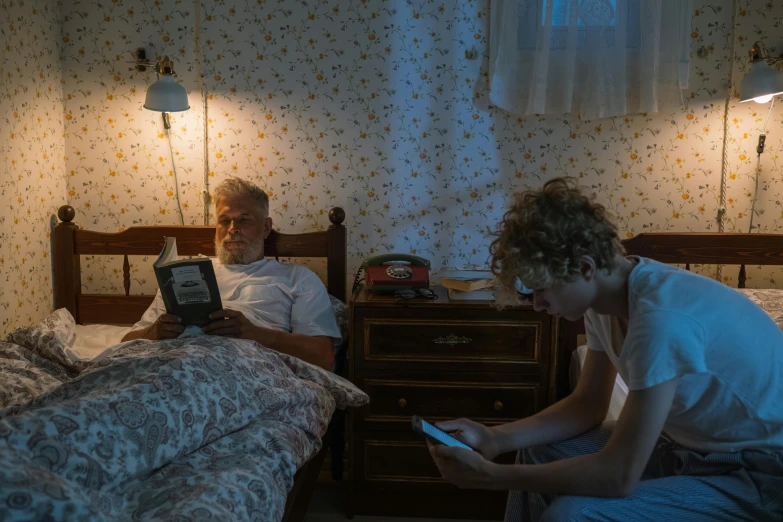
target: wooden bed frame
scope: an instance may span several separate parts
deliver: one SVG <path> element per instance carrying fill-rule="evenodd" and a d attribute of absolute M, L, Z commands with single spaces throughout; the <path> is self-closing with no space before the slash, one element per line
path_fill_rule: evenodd
<path fill-rule="evenodd" d="M 701 264 L 720 265 L 740 265 L 737 281 L 739 288 L 745 288 L 746 278 L 746 265 L 783 265 L 783 235 L 776 234 L 714 233 L 693 232 L 677 233 L 644 233 L 633 237 L 622 242 L 628 254 L 650 258 L 663 263 L 684 265 L 688 271 L 691 265 Z M 558 352 L 557 386 L 559 399 L 570 394 L 568 372 L 572 353 L 578 346 L 577 336 L 584 334 L 584 321 L 569 322 L 561 319 Z"/>
<path fill-rule="evenodd" d="M 214 255 L 215 228 L 204 226 L 176 226 L 132 227 L 120 233 L 103 233 L 79 229 L 73 222 L 75 211 L 71 206 L 63 206 L 57 211 L 61 222 L 55 229 L 53 262 L 54 268 L 54 309 L 66 307 L 79 324 L 133 324 L 140 318 L 153 299 L 152 295 L 130 295 L 130 255 L 157 256 L 162 248 L 164 236 L 176 235 L 178 251 L 181 255 Z M 745 265 L 783 265 L 783 234 L 681 233 L 644 233 L 622 242 L 628 253 L 654 259 L 660 262 L 685 265 L 686 269 L 695 264 L 714 264 L 739 265 L 738 286 L 744 289 L 746 280 Z M 327 286 L 329 293 L 346 302 L 346 230 L 343 224 L 345 213 L 341 208 L 333 208 L 329 214 L 331 225 L 328 231 L 288 235 L 273 231 L 265 243 L 265 253 L 271 257 L 327 257 Z M 123 271 L 124 295 L 82 294 L 80 260 L 81 255 L 124 255 Z M 334 421 L 325 438 L 324 448 L 296 474 L 294 485 L 288 497 L 283 522 L 299 522 L 303 519 L 325 456 L 328 438 L 336 428 Z M 557 362 L 557 381 L 558 399 L 570 394 L 568 371 L 572 351 L 578 347 L 577 336 L 584 333 L 584 323 L 561 320 Z"/>
<path fill-rule="evenodd" d="M 214 256 L 215 226 L 148 226 L 132 227 L 116 234 L 83 230 L 74 223 L 75 211 L 70 205 L 59 207 L 58 216 L 61 222 L 55 227 L 53 246 L 54 309 L 67 308 L 78 324 L 98 324 L 131 325 L 138 321 L 154 299 L 154 295 L 130 295 L 131 280 L 128 255 L 158 256 L 163 246 L 165 236 L 176 236 L 178 254 L 188 256 L 202 255 Z M 343 224 L 346 215 L 342 208 L 336 207 L 329 212 L 330 227 L 326 231 L 297 234 L 284 234 L 273 230 L 265 242 L 265 256 L 270 257 L 292 257 L 327 258 L 327 291 L 335 297 L 346 303 L 346 229 Z M 324 438 L 322 450 L 296 473 L 294 485 L 287 498 L 283 522 L 299 522 L 303 520 L 333 433 L 342 428 L 341 415 L 337 412 Z M 123 269 L 124 295 L 82 294 L 80 259 L 81 255 L 109 255 L 124 256 Z"/>

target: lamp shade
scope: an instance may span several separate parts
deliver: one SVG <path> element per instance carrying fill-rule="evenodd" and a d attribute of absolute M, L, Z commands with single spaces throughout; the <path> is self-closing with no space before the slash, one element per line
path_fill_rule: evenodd
<path fill-rule="evenodd" d="M 750 71 L 742 80 L 740 86 L 740 102 L 755 100 L 761 103 L 769 101 L 773 95 L 783 94 L 783 72 L 772 67 L 764 60 L 757 60 L 752 62 Z"/>
<path fill-rule="evenodd" d="M 190 109 L 186 89 L 175 81 L 172 75 L 163 74 L 158 81 L 153 84 L 147 89 L 144 107 L 149 110 L 161 112 L 178 112 Z"/>

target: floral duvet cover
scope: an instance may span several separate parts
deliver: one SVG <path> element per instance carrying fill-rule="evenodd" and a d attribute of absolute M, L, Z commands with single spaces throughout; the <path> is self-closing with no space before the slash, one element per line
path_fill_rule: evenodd
<path fill-rule="evenodd" d="M 162 341 L 135 341 L 120 345 L 110 356 L 93 363 L 72 363 L 62 351 L 72 340 L 74 323 L 67 311 L 59 310 L 35 327 L 17 330 L 0 348 L 0 520 L 118 520 L 243 520 L 280 521 L 296 470 L 317 453 L 334 409 L 367 404 L 368 397 L 346 380 L 294 358 L 268 349 L 250 341 L 209 336 Z"/>

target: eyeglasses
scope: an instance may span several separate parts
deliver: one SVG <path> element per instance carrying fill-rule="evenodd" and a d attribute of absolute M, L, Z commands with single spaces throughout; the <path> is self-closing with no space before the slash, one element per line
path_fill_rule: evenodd
<path fill-rule="evenodd" d="M 433 300 L 438 299 L 437 294 L 432 290 L 428 288 L 418 287 L 408 288 L 404 289 L 396 290 L 394 294 L 398 300 L 408 300 L 413 299 L 420 297 L 427 299 Z"/>

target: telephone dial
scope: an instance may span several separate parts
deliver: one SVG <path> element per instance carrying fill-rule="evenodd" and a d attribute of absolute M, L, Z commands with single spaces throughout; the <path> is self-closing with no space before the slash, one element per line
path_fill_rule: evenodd
<path fill-rule="evenodd" d="M 355 292 L 361 280 L 360 275 L 363 269 L 365 273 L 364 281 L 367 287 L 375 292 L 392 292 L 407 287 L 429 287 L 429 270 L 431 265 L 429 260 L 409 254 L 397 254 L 391 253 L 368 258 L 364 261 L 356 275 L 353 286 L 353 291 Z"/>

